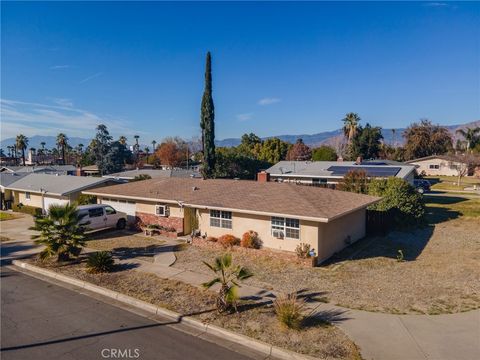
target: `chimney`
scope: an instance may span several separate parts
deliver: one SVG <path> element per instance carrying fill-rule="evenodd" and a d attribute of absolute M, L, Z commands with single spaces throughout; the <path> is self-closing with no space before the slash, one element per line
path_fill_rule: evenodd
<path fill-rule="evenodd" d="M 76 176 L 84 176 L 84 172 L 81 166 L 78 166 L 76 169 Z"/>
<path fill-rule="evenodd" d="M 265 171 L 262 171 L 257 174 L 257 181 L 260 182 L 269 182 L 270 180 L 270 174 Z"/>
<path fill-rule="evenodd" d="M 362 164 L 362 160 L 363 160 L 361 156 L 360 156 L 358 157 L 357 158 L 355 163 L 356 165 L 360 165 Z"/>

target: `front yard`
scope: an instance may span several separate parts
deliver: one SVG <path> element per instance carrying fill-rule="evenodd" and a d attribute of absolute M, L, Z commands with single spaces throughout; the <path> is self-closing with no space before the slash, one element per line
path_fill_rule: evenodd
<path fill-rule="evenodd" d="M 458 185 L 458 177 L 450 176 L 427 176 L 424 178 L 432 184 L 431 189 L 440 191 L 444 190 L 448 190 L 452 191 L 457 190 L 463 190 L 467 187 L 472 187 L 475 185 L 480 189 L 480 179 L 473 177 L 462 177 L 460 181 L 460 185 Z"/>
<path fill-rule="evenodd" d="M 0 211 L 0 221 L 3 221 L 15 219 L 16 217 L 15 215 L 7 212 Z"/>
<path fill-rule="evenodd" d="M 480 199 L 433 197 L 427 197 L 428 226 L 408 232 L 393 232 L 386 236 L 365 238 L 338 254 L 321 268 L 309 268 L 278 257 L 274 251 L 247 251 L 237 248 L 232 251 L 235 261 L 250 268 L 256 276 L 247 280 L 248 284 L 284 292 L 290 292 L 306 289 L 311 292 L 318 293 L 317 297 L 324 301 L 351 308 L 392 313 L 425 313 L 429 314 L 461 312 L 480 307 L 480 263 Z M 190 245 L 186 250 L 177 252 L 177 261 L 174 266 L 195 271 L 207 271 L 202 261 L 209 261 L 225 251 L 220 248 L 204 248 Z M 403 252 L 403 259 L 397 259 L 399 249 Z"/>
<path fill-rule="evenodd" d="M 214 293 L 178 281 L 163 279 L 153 274 L 124 268 L 120 265 L 114 273 L 91 274 L 86 271 L 85 259 L 82 255 L 79 261 L 70 263 L 64 266 L 49 262 L 41 262 L 31 259 L 34 264 L 123 293 L 182 314 L 196 317 L 204 322 L 214 324 L 247 336 L 287 349 L 321 358 L 349 360 L 361 360 L 360 355 L 356 346 L 342 331 L 328 322 L 342 320 L 341 314 L 321 314 L 317 317 L 308 319 L 301 330 L 291 330 L 281 327 L 278 322 L 271 304 L 258 304 L 251 301 L 240 301 L 239 312 L 230 314 L 220 314 L 216 311 Z"/>

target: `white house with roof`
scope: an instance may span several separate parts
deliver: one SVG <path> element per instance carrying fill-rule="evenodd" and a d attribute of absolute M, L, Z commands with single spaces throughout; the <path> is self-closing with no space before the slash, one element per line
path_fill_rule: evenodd
<path fill-rule="evenodd" d="M 461 158 L 445 155 L 433 155 L 431 156 L 423 157 L 408 161 L 407 163 L 416 167 L 419 174 L 423 174 L 429 176 L 458 176 L 460 172 L 466 172 L 466 175 L 474 175 L 474 166 L 470 166 L 467 161 L 462 161 Z"/>
<path fill-rule="evenodd" d="M 5 199 L 16 205 L 20 204 L 33 207 L 39 208 L 46 212 L 51 204 L 58 204 L 63 205 L 76 201 L 83 190 L 93 189 L 107 185 L 111 185 L 115 183 L 112 179 L 93 177 L 86 177 L 30 173 L 28 176 L 24 176 L 4 187 L 8 193 L 8 199 L 6 198 L 7 194 L 5 192 Z"/>
<path fill-rule="evenodd" d="M 415 177 L 415 166 L 408 164 L 390 161 L 376 160 L 378 161 L 364 161 L 360 163 L 349 161 L 281 161 L 276 164 L 264 172 L 259 174 L 258 181 L 265 181 L 290 182 L 304 184 L 334 186 L 340 182 L 347 173 L 353 170 L 358 170 L 365 171 L 368 177 L 375 178 L 385 178 L 393 176 L 404 179 L 412 185 Z"/>

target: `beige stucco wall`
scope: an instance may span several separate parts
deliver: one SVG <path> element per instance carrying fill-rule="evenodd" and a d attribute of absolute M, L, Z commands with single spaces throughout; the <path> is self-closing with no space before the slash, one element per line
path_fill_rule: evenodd
<path fill-rule="evenodd" d="M 139 212 L 155 214 L 156 212 L 156 208 L 155 210 L 156 205 L 167 205 L 169 208 L 170 213 L 169 216 L 176 217 L 182 217 L 183 219 L 183 209 L 177 204 L 167 204 L 159 202 L 136 201 L 136 211 Z"/>
<path fill-rule="evenodd" d="M 294 251 L 297 245 L 302 242 L 310 244 L 313 248 L 317 249 L 318 231 L 318 223 L 308 221 L 300 220 L 300 240 L 290 239 L 277 239 L 271 235 L 271 217 L 262 215 L 245 214 L 236 212 L 232 212 L 232 229 L 227 229 L 210 226 L 210 211 L 205 209 L 199 209 L 197 212 L 198 216 L 199 228 L 202 234 L 206 234 L 210 236 L 218 237 L 227 234 L 232 234 L 237 237 L 241 238 L 244 233 L 250 230 L 256 231 L 263 243 L 264 247 L 290 251 Z"/>
<path fill-rule="evenodd" d="M 14 204 L 18 204 L 21 203 L 24 205 L 40 208 L 42 208 L 42 198 L 41 194 L 35 193 L 30 193 L 30 199 L 26 199 L 26 192 L 20 191 L 12 191 L 14 199 Z M 65 200 L 69 200 L 72 198 L 68 197 L 63 197 L 46 194 L 44 198 L 60 199 Z M 75 195 L 78 196 L 78 193 L 72 195 L 73 199 Z"/>
<path fill-rule="evenodd" d="M 325 260 L 348 245 L 346 241 L 349 236 L 351 244 L 352 243 L 364 237 L 366 230 L 366 209 L 361 209 L 334 220 L 328 223 L 321 224 L 319 227 L 319 239 L 318 252 L 319 262 Z"/>
<path fill-rule="evenodd" d="M 442 176 L 458 176 L 458 171 L 456 168 L 452 168 L 452 165 L 456 165 L 461 167 L 465 165 L 457 162 L 451 162 L 446 160 L 438 159 L 430 159 L 426 160 L 423 160 L 410 163 L 411 164 L 417 166 L 417 171 L 420 175 L 423 171 L 426 175 L 433 176 L 437 175 Z M 439 169 L 431 169 L 429 165 L 439 165 Z"/>

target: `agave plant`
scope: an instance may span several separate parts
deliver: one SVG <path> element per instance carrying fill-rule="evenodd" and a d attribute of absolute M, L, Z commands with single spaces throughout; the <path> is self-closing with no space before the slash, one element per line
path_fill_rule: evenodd
<path fill-rule="evenodd" d="M 114 265 L 114 261 L 112 256 L 110 252 L 106 251 L 101 251 L 90 254 L 87 260 L 87 271 L 91 273 L 99 273 L 108 272 L 112 271 Z"/>
<path fill-rule="evenodd" d="M 35 225 L 30 229 L 39 231 L 40 234 L 32 236 L 36 243 L 46 247 L 40 252 L 39 257 L 43 260 L 56 255 L 58 261 L 67 261 L 79 255 L 85 243 L 85 232 L 87 223 L 81 223 L 81 220 L 87 215 L 79 214 L 76 204 L 67 204 L 65 205 L 54 205 L 50 206 L 48 215 L 44 217 L 37 217 L 35 220 Z"/>
<path fill-rule="evenodd" d="M 233 309 L 237 312 L 238 288 L 240 286 L 239 282 L 244 280 L 254 275 L 249 270 L 239 265 L 232 265 L 232 254 L 228 253 L 216 258 L 213 264 L 203 263 L 207 266 L 218 276 L 208 282 L 201 284 L 206 288 L 210 288 L 217 283 L 221 285 L 216 302 L 217 309 L 221 312 L 229 311 Z"/>

